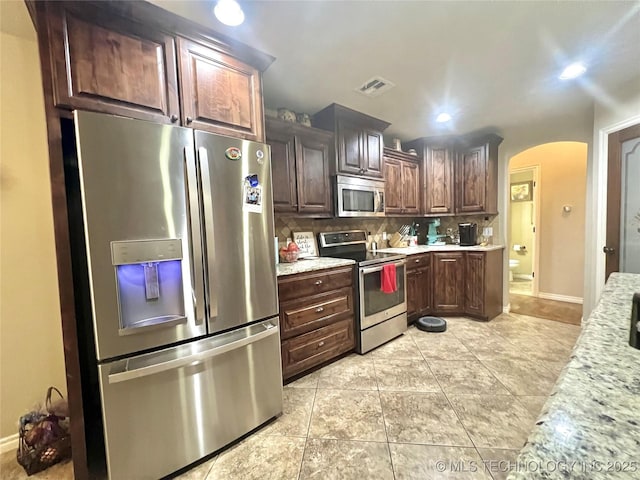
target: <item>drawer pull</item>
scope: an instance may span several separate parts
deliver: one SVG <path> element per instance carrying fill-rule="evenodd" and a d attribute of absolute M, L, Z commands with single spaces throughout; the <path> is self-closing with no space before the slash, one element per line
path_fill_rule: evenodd
<path fill-rule="evenodd" d="M 324 311 L 324 307 L 320 307 L 322 306 L 318 307 L 314 310 L 318 313 L 319 313 Z"/>
<path fill-rule="evenodd" d="M 415 262 L 416 263 L 420 263 L 420 259 L 416 259 Z"/>
<path fill-rule="evenodd" d="M 322 341 L 318 343 L 318 347 L 321 347 L 325 345 L 325 343 L 326 342 Z"/>
<path fill-rule="evenodd" d="M 321 280 L 317 280 L 315 283 L 315 285 L 320 285 L 324 282 Z"/>

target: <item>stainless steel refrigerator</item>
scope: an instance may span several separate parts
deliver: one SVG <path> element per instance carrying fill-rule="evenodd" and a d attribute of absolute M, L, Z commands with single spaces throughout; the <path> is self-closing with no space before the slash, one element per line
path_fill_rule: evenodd
<path fill-rule="evenodd" d="M 95 348 L 99 379 L 107 465 L 110 478 L 158 478 L 173 472 L 222 447 L 282 412 L 282 392 L 271 178 L 270 153 L 268 145 L 188 129 L 101 114 L 77 111 L 75 115 L 75 133 Z"/>

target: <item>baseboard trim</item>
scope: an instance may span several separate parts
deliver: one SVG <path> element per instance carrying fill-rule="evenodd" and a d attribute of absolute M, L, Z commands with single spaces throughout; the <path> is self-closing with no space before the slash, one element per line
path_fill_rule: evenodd
<path fill-rule="evenodd" d="M 541 292 L 539 292 L 538 295 L 539 298 L 551 300 L 561 301 L 570 303 L 581 304 L 583 303 L 583 298 L 581 297 L 570 296 Z"/>
<path fill-rule="evenodd" d="M 19 441 L 19 436 L 17 433 L 6 437 L 0 438 L 0 453 L 4 453 L 17 450 Z"/>
<path fill-rule="evenodd" d="M 508 314 L 509 314 L 511 310 L 511 306 L 509 302 L 508 304 L 504 306 L 503 311 L 503 313 Z"/>

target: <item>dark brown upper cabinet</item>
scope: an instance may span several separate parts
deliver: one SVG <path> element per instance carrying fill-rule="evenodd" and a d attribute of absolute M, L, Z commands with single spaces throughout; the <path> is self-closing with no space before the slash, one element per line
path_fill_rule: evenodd
<path fill-rule="evenodd" d="M 275 212 L 317 217 L 330 217 L 332 213 L 330 178 L 331 151 L 333 146 L 333 135 L 329 132 L 267 117 L 266 126 L 266 141 L 271 147 L 274 207 Z"/>
<path fill-rule="evenodd" d="M 52 61 L 54 102 L 57 107 L 91 110 L 165 123 L 177 122 L 180 114 L 178 99 L 175 42 L 172 36 L 117 17 L 101 16 L 92 16 L 77 6 L 55 2 L 48 2 L 47 7 L 49 25 L 48 36 Z"/>
<path fill-rule="evenodd" d="M 422 200 L 423 213 L 427 216 L 434 216 L 476 213 L 497 214 L 497 206 L 498 146 L 503 139 L 493 133 L 478 137 L 433 137 L 421 138 L 404 144 L 404 148 L 415 148 L 422 158 Z"/>
<path fill-rule="evenodd" d="M 422 211 L 425 215 L 451 215 L 455 213 L 454 198 L 454 164 L 455 152 L 452 139 L 425 139 L 413 140 L 404 146 L 408 148 L 415 148 L 422 159 L 421 177 Z"/>
<path fill-rule="evenodd" d="M 260 73 L 272 62 L 273 58 L 174 15 L 146 2 L 45 2 L 38 10 L 45 15 L 38 21 L 46 27 L 46 42 L 44 50 L 50 59 L 54 105 L 64 110 L 82 109 L 164 123 L 173 123 L 249 140 L 264 141 L 264 123 Z"/>
<path fill-rule="evenodd" d="M 249 140 L 264 141 L 263 114 L 260 71 L 222 52 L 182 38 L 178 38 L 179 63 L 180 67 L 180 87 L 183 125 L 220 134 L 244 138 Z"/>
<path fill-rule="evenodd" d="M 458 159 L 456 163 L 456 189 L 457 193 L 456 204 L 456 212 L 461 213 L 478 213 L 497 214 L 497 186 L 498 164 L 498 147 L 503 139 L 494 133 L 480 137 L 468 139 L 463 137 L 458 144 Z"/>
<path fill-rule="evenodd" d="M 419 166 L 417 162 L 418 157 L 395 150 L 384 148 L 385 176 L 385 213 L 388 215 L 403 215 L 414 216 L 420 214 L 420 185 Z"/>
<path fill-rule="evenodd" d="M 384 177 L 383 144 L 382 132 L 391 124 L 334 103 L 313 116 L 312 121 L 315 127 L 335 132 L 335 151 L 336 163 L 332 167 L 332 174 L 336 173 L 380 179 Z"/>

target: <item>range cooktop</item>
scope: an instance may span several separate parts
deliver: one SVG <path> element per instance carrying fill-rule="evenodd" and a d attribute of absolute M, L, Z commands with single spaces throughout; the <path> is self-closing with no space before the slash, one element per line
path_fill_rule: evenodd
<path fill-rule="evenodd" d="M 366 242 L 367 235 L 365 231 L 344 231 L 342 232 L 328 232 L 319 234 L 319 248 L 321 256 L 339 258 L 351 259 L 356 261 L 360 267 L 397 261 L 406 258 L 406 255 L 401 254 L 367 251 Z"/>

